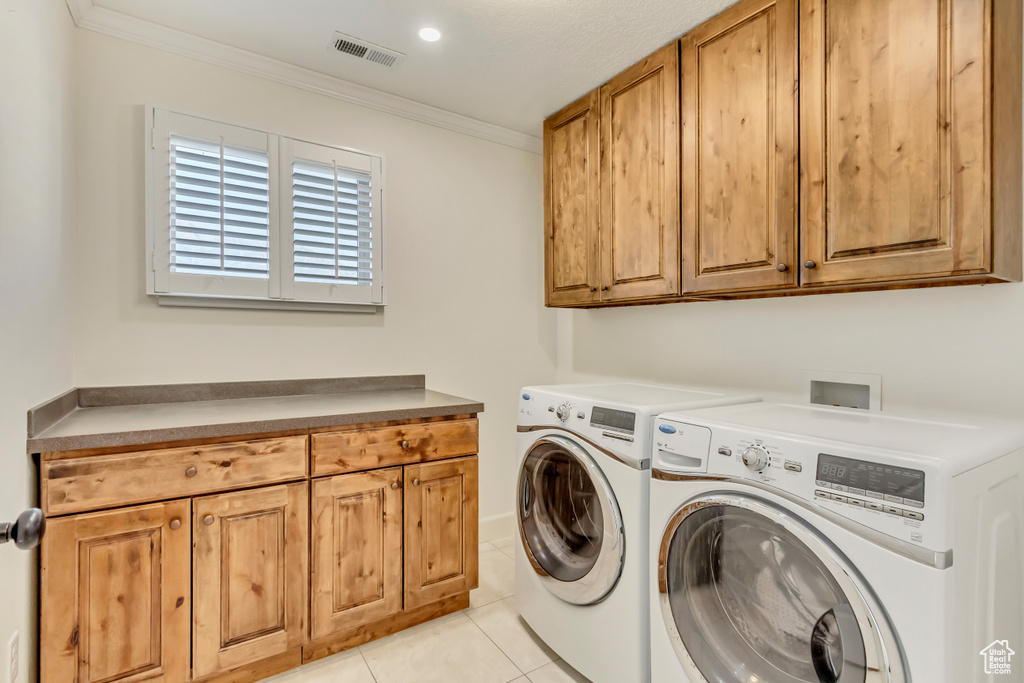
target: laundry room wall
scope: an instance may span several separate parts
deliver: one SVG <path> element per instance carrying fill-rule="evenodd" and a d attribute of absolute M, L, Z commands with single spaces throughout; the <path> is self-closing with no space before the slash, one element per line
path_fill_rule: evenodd
<path fill-rule="evenodd" d="M 517 388 L 526 383 L 551 383 L 556 373 L 555 313 L 543 308 L 542 167 L 539 155 L 372 110 L 336 99 L 81 29 L 77 37 L 78 206 L 75 263 L 75 384 L 81 386 L 425 373 L 429 388 L 484 401 L 487 411 L 481 415 L 481 518 L 511 517 Z M 384 154 L 386 161 L 387 310 L 377 315 L 161 307 L 144 292 L 144 107 L 147 102 L 276 132 Z"/>
<path fill-rule="evenodd" d="M 72 59 L 73 25 L 65 3 L 33 0 L 7 0 L 0 5 L 0 233 L 0 479 L 0 521 L 11 521 L 23 510 L 35 504 L 35 467 L 25 452 L 26 410 L 71 386 L 72 331 L 68 277 L 71 268 L 72 108 Z M 9 645 L 15 632 L 19 632 L 21 671 L 15 683 L 32 681 L 35 645 L 37 553 L 23 552 L 8 544 L 0 546 L 0 671 L 7 682 Z"/>
<path fill-rule="evenodd" d="M 802 370 L 818 370 L 881 374 L 883 409 L 908 408 L 984 412 L 1022 417 L 1024 406 L 1024 284 L 1006 284 L 665 305 L 564 312 L 559 322 L 560 374 L 566 382 L 606 375 L 682 384 L 711 385 L 759 391 L 769 398 L 808 401 Z"/>

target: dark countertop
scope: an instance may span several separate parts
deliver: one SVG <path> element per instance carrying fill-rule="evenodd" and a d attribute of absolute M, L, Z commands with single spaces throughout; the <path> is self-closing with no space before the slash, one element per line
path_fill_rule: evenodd
<path fill-rule="evenodd" d="M 358 378 L 92 388 L 75 389 L 29 411 L 27 451 L 31 453 L 99 448 L 337 426 L 360 423 L 484 412 L 482 403 L 426 389 L 423 375 Z"/>

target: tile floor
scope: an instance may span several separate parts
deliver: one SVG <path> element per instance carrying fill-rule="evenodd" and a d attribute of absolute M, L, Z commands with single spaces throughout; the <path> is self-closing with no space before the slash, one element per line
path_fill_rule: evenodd
<path fill-rule="evenodd" d="M 316 662 L 267 680 L 273 683 L 587 683 L 587 679 L 559 659 L 519 618 L 515 609 L 514 536 L 480 544 L 480 587 L 470 593 L 470 608 Z"/>

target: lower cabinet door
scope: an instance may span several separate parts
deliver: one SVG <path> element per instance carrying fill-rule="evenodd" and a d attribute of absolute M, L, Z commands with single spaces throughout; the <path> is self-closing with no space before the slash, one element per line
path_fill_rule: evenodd
<path fill-rule="evenodd" d="M 405 467 L 406 494 L 405 499 L 405 609 L 409 610 L 478 587 L 478 469 L 477 456 L 466 457 Z"/>
<path fill-rule="evenodd" d="M 189 679 L 190 583 L 190 510 L 188 501 L 178 501 L 50 520 L 41 546 L 40 680 L 44 683 L 96 683 L 154 681 L 178 683 Z"/>
<path fill-rule="evenodd" d="M 311 638 L 317 639 L 380 620 L 402 611 L 402 481 L 402 467 L 337 476 L 314 481 L 312 492 L 312 571 Z"/>
<path fill-rule="evenodd" d="M 197 679 L 290 651 L 303 645 L 305 634 L 308 564 L 308 502 L 307 483 L 303 482 L 194 499 L 193 504 L 193 676 Z"/>

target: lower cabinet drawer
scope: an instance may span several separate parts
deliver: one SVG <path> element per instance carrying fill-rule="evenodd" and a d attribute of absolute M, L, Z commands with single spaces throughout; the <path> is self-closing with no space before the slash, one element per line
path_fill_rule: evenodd
<path fill-rule="evenodd" d="M 471 455 L 478 453 L 478 420 L 468 419 L 409 424 L 371 429 L 359 429 L 313 434 L 311 447 L 313 476 L 329 475 Z"/>
<path fill-rule="evenodd" d="M 306 436 L 289 437 L 238 442 L 46 461 L 41 464 L 42 500 L 45 512 L 51 516 L 209 493 L 217 491 L 281 482 L 305 477 L 307 472 Z"/>

